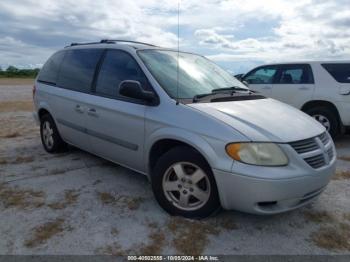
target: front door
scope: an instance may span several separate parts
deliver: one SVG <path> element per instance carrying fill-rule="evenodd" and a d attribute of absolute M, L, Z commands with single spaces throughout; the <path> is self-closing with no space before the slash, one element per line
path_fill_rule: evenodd
<path fill-rule="evenodd" d="M 145 118 L 144 120 L 146 106 L 140 101 L 134 100 L 124 97 L 119 94 L 119 83 L 125 80 L 130 80 L 139 81 L 145 89 L 149 89 L 150 87 L 146 78 L 139 66 L 132 56 L 124 51 L 112 49 L 107 51 L 96 81 L 96 86 L 93 95 L 88 103 L 87 112 L 87 131 L 90 136 L 91 145 L 94 153 L 125 166 L 139 171 L 144 172 L 144 139 Z"/>
<path fill-rule="evenodd" d="M 315 88 L 313 74 L 310 65 L 306 64 L 290 64 L 288 65 L 280 65 L 277 76 L 272 86 L 272 92 L 271 97 L 291 105 L 299 109 L 300 109 L 305 102 L 311 100 Z"/>
<path fill-rule="evenodd" d="M 254 91 L 256 91 L 267 97 L 270 97 L 272 92 L 272 84 L 277 71 L 276 66 L 263 66 L 255 69 L 248 73 L 244 76 L 243 81 L 245 81 L 249 84 L 249 88 Z"/>

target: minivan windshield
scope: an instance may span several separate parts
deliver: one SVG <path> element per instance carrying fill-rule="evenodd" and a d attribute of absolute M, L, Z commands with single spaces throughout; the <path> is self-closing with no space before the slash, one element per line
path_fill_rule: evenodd
<path fill-rule="evenodd" d="M 171 98 L 189 99 L 202 94 L 210 93 L 219 89 L 235 89 L 233 88 L 248 90 L 247 87 L 229 73 L 221 68 L 217 65 L 204 57 L 198 55 L 175 51 L 152 49 L 147 50 L 140 50 L 138 53 L 148 69 L 162 87 L 168 94 Z M 177 76 L 177 71 L 180 74 Z M 179 64 L 177 62 L 179 58 Z"/>

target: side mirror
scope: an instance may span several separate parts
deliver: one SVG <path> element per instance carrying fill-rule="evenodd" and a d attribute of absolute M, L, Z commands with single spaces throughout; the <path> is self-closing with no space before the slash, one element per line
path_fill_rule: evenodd
<path fill-rule="evenodd" d="M 248 81 L 244 80 L 243 79 L 242 83 L 247 86 L 249 86 L 249 85 Z"/>
<path fill-rule="evenodd" d="M 119 87 L 119 91 L 120 95 L 131 98 L 145 101 L 149 103 L 151 103 L 155 101 L 157 97 L 156 96 L 154 92 L 144 90 L 141 85 L 140 82 L 131 80 L 125 80 L 120 83 Z"/>

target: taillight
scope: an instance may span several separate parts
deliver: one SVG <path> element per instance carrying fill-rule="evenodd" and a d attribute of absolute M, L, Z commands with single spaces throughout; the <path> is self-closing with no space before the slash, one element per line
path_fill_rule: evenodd
<path fill-rule="evenodd" d="M 36 90 L 36 86 L 34 84 L 32 90 L 33 100 L 35 95 Z"/>

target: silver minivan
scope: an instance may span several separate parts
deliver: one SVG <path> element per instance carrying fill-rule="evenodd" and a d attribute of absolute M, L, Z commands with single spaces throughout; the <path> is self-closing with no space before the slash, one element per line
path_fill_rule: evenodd
<path fill-rule="evenodd" d="M 45 150 L 50 153 L 60 152 L 70 144 L 148 176 L 158 203 L 170 214 L 188 217 L 205 217 L 215 212 L 220 207 L 258 214 L 274 214 L 298 208 L 317 198 L 325 188 L 335 170 L 336 153 L 332 139 L 321 124 L 295 108 L 252 91 L 224 70 L 204 57 L 190 53 L 179 52 L 142 43 L 116 40 L 104 40 L 96 43 L 73 44 L 57 52 L 45 63 L 36 80 L 33 92 L 35 107 L 34 116 L 40 124 L 41 139 Z"/>

